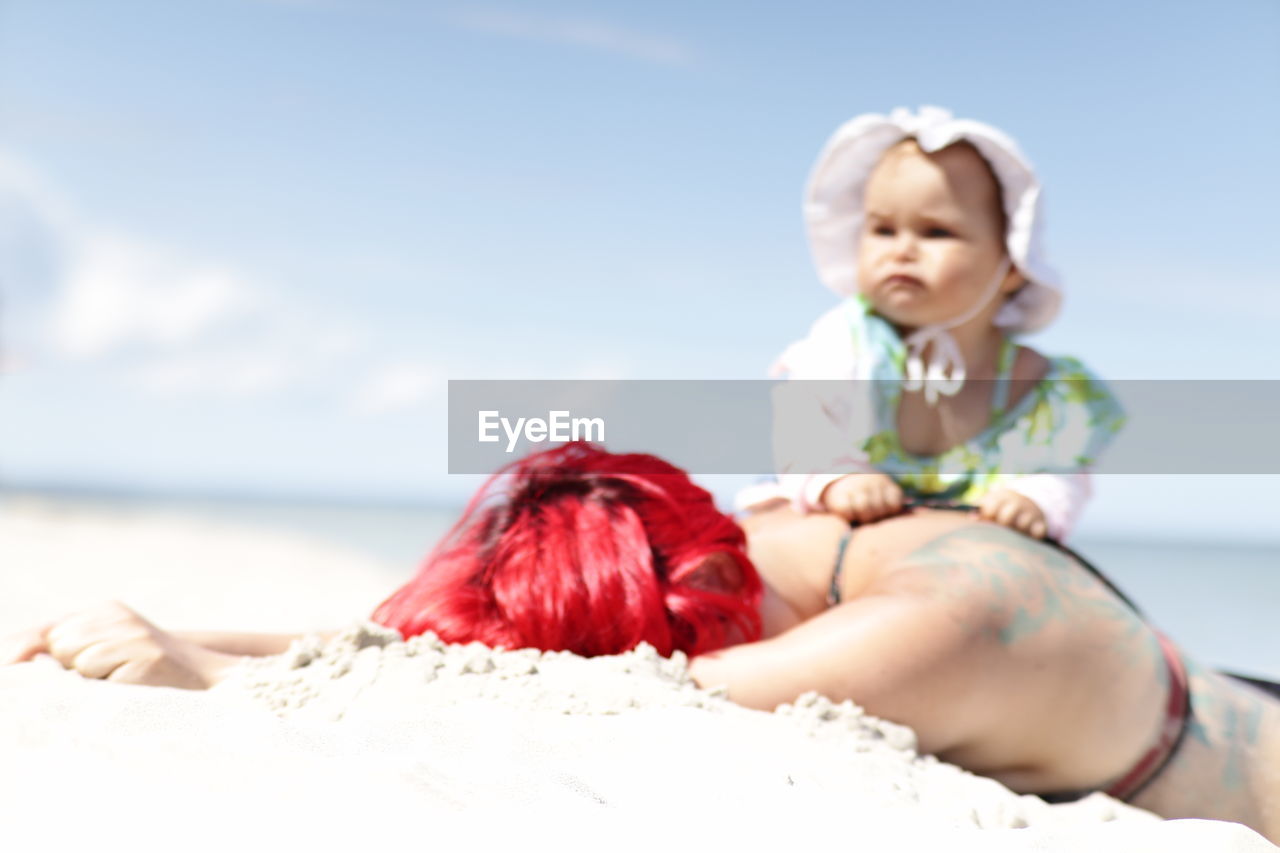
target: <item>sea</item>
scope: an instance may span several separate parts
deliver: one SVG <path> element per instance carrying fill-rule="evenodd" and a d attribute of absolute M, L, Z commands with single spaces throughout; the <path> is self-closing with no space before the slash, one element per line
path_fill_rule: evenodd
<path fill-rule="evenodd" d="M 1280 544 L 1186 539 L 1094 535 L 1072 541 L 1073 548 L 1101 569 L 1147 616 L 1198 661 L 1227 670 L 1280 680 Z M 362 503 L 233 498 L 133 496 L 59 493 L 37 495 L 43 500 L 64 503 L 71 507 L 112 512 L 144 513 L 158 511 L 288 533 L 362 552 L 376 559 L 385 569 L 388 591 L 407 578 L 458 516 L 460 506 Z M 20 495 L 0 493 L 0 513 L 6 500 Z"/>

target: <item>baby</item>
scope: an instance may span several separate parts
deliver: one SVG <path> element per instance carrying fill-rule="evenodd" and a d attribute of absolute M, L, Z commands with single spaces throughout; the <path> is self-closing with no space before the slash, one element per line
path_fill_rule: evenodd
<path fill-rule="evenodd" d="M 927 106 L 919 111 L 860 116 L 841 126 L 821 153 L 808 185 L 805 210 L 812 253 L 822 282 L 848 299 L 816 321 L 808 337 L 785 349 L 773 371 L 792 379 L 862 380 L 850 383 L 784 383 L 785 417 L 825 439 L 799 441 L 778 449 L 779 484 L 799 511 L 826 510 L 860 523 L 898 512 L 907 497 L 976 505 L 983 517 L 1036 537 L 1065 538 L 1090 494 L 1088 469 L 1124 422 L 1123 411 L 1102 382 L 1072 357 L 1047 357 L 1014 342 L 1012 336 L 1041 329 L 1055 317 L 1061 300 L 1060 284 L 1043 259 L 1039 183 L 1013 141 L 994 128 Z M 845 388 L 842 399 L 833 398 L 831 388 Z"/>

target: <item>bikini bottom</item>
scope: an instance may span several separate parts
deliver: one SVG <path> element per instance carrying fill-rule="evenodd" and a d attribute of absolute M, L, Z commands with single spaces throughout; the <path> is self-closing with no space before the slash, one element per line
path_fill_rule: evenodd
<path fill-rule="evenodd" d="M 1185 736 L 1192 715 L 1188 677 L 1179 651 L 1165 635 L 1156 630 L 1156 635 L 1168 674 L 1169 689 L 1162 726 L 1156 740 L 1131 768 L 1114 782 L 1104 788 L 1036 794 L 1047 802 L 1054 803 L 1072 802 L 1098 790 L 1118 800 L 1130 801 L 1149 785 L 1172 760 Z"/>

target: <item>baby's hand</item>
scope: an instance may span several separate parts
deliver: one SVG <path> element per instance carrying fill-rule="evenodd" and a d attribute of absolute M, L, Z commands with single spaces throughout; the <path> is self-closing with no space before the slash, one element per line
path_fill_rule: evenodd
<path fill-rule="evenodd" d="M 979 506 L 979 514 L 981 518 L 1009 527 L 1031 537 L 1041 539 L 1047 535 L 1047 524 L 1043 512 L 1037 504 L 1028 497 L 1007 489 L 997 489 L 987 494 L 982 500 Z"/>
<path fill-rule="evenodd" d="M 902 508 L 904 497 L 901 487 L 887 475 L 873 472 L 846 475 L 832 482 L 823 490 L 821 499 L 827 511 L 851 521 L 862 523 L 872 522 L 899 512 Z"/>

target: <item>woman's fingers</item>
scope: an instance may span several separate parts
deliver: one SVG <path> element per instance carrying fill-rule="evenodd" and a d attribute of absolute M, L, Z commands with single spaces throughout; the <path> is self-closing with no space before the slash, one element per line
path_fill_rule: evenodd
<path fill-rule="evenodd" d="M 121 683 L 160 686 L 170 686 L 187 687 L 187 684 L 176 684 L 166 680 L 155 678 L 153 662 L 144 660 L 125 660 L 104 676 L 105 680 Z"/>
<path fill-rule="evenodd" d="M 93 612 L 73 614 L 54 625 L 47 633 L 48 653 L 67 669 L 74 669 L 74 663 L 77 657 L 90 646 L 101 639 L 103 631 L 94 624 Z"/>
<path fill-rule="evenodd" d="M 89 678 L 124 683 L 202 689 L 215 682 L 226 668 L 236 661 L 236 657 L 212 652 L 161 630 L 122 604 L 112 603 L 78 613 L 63 620 L 48 631 L 48 651 L 66 668 Z"/>
<path fill-rule="evenodd" d="M 66 668 L 90 678 L 106 678 L 117 668 L 140 652 L 139 646 L 149 637 L 148 625 L 127 607 L 117 603 L 110 603 L 79 612 L 61 621 L 48 631 L 48 652 Z"/>
<path fill-rule="evenodd" d="M 86 678 L 97 679 L 105 678 L 121 665 L 122 661 L 114 653 L 113 649 L 101 643 L 97 643 L 80 650 L 68 663 L 59 659 L 67 669 L 73 670 Z"/>
<path fill-rule="evenodd" d="M 24 630 L 0 639 L 0 665 L 15 664 L 29 661 L 38 655 L 48 653 L 48 643 L 46 635 L 54 623 L 50 623 L 36 628 Z"/>

